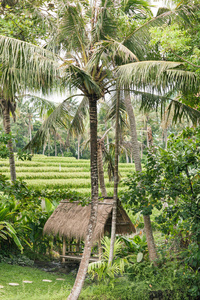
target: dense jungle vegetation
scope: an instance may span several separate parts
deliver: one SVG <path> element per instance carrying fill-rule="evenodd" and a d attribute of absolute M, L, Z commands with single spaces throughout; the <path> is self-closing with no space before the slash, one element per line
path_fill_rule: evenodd
<path fill-rule="evenodd" d="M 78 299 L 200 299 L 200 293 L 200 149 L 200 106 L 199 102 L 200 38 L 200 13 L 198 0 L 166 1 L 153 14 L 150 1 L 136 0 L 69 1 L 57 0 L 53 1 L 1 0 L 0 5 L 0 271 L 0 299 Z M 61 274 L 56 269 L 49 273 L 36 269 L 34 263 L 42 261 L 46 262 L 59 261 L 62 250 L 62 237 L 44 235 L 43 230 L 45 223 L 63 199 L 80 202 L 82 206 L 91 204 L 91 214 L 88 221 L 87 237 L 84 242 L 83 255 L 79 268 Z M 103 253 L 100 262 L 89 263 L 90 254 L 94 247 L 92 239 L 97 221 L 99 200 L 111 195 L 113 202 L 111 236 L 102 238 Z M 131 236 L 116 235 L 116 215 L 118 197 L 137 231 Z M 9 283 L 19 283 L 15 287 Z"/>

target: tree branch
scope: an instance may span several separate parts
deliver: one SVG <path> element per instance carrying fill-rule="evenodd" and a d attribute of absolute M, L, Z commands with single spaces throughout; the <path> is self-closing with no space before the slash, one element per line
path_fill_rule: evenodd
<path fill-rule="evenodd" d="M 198 65 L 196 65 L 190 62 L 177 54 L 171 49 L 170 50 L 175 56 L 189 64 L 197 68 L 200 68 L 200 66 Z"/>

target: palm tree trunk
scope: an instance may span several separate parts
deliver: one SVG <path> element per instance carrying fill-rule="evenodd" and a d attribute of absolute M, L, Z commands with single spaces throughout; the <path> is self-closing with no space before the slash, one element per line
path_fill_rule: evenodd
<path fill-rule="evenodd" d="M 97 146 L 97 153 L 98 169 L 98 174 L 99 178 L 100 188 L 102 196 L 102 197 L 106 198 L 107 197 L 107 193 L 105 184 L 104 175 L 103 163 L 102 150 L 102 145 L 103 141 L 101 140 L 99 140 Z"/>
<path fill-rule="evenodd" d="M 115 135 L 115 158 L 114 177 L 114 189 L 113 204 L 112 217 L 111 234 L 110 251 L 109 255 L 109 259 L 108 264 L 111 265 L 114 257 L 114 246 L 116 234 L 116 227 L 117 213 L 117 209 L 118 189 L 118 183 L 119 179 L 118 174 L 118 166 L 119 146 L 119 104 L 120 90 L 118 90 L 117 93 L 116 112 L 116 116 Z"/>
<path fill-rule="evenodd" d="M 139 144 L 137 139 L 137 135 L 135 117 L 130 97 L 130 93 L 128 92 L 129 91 L 125 92 L 125 104 L 129 119 L 131 131 L 131 139 L 133 155 L 135 164 L 135 168 L 137 172 L 141 172 L 142 170 L 141 160 L 140 153 Z M 149 254 L 149 259 L 154 262 L 157 258 L 156 248 L 155 246 L 151 224 L 150 216 L 149 215 L 143 216 L 144 220 L 144 226 L 146 234 Z"/>
<path fill-rule="evenodd" d="M 43 146 L 43 155 L 45 155 L 46 143 L 46 141 Z"/>
<path fill-rule="evenodd" d="M 108 135 L 106 136 L 107 142 L 107 150 L 109 153 L 109 136 Z"/>
<path fill-rule="evenodd" d="M 151 223 L 150 216 L 148 215 L 143 215 L 144 222 L 144 226 L 146 235 L 148 248 L 149 254 L 149 259 L 154 262 L 158 257 L 157 256 L 155 244 L 153 235 Z"/>
<path fill-rule="evenodd" d="M 4 99 L 1 103 L 2 105 L 3 115 L 3 119 L 4 129 L 6 134 L 10 134 L 11 131 L 10 126 L 10 115 L 9 106 L 9 102 L 5 100 Z M 16 179 L 15 161 L 14 156 L 12 140 L 13 139 L 9 139 L 7 146 L 9 151 L 9 160 L 10 170 L 11 180 L 13 183 Z"/>
<path fill-rule="evenodd" d="M 81 139 L 81 135 L 79 135 L 78 138 L 78 147 L 77 152 L 78 156 L 77 158 L 79 161 L 80 157 L 80 145 Z"/>
<path fill-rule="evenodd" d="M 29 120 L 29 125 L 28 123 L 29 129 L 29 141 L 33 140 L 32 139 L 32 135 L 31 122 L 31 116 L 30 115 L 28 116 Z"/>
<path fill-rule="evenodd" d="M 54 131 L 54 146 L 55 152 L 55 156 L 57 156 L 57 144 L 56 141 L 57 143 L 56 135 L 56 131 Z"/>
<path fill-rule="evenodd" d="M 124 148 L 126 157 L 126 163 L 129 163 L 129 159 L 127 150 L 128 149 Z"/>
<path fill-rule="evenodd" d="M 50 133 L 48 129 L 48 156 L 50 156 Z"/>
<path fill-rule="evenodd" d="M 92 197 L 91 202 L 91 212 L 89 221 L 88 226 L 83 255 L 79 268 L 77 276 L 72 290 L 69 296 L 68 295 L 68 300 L 74 300 L 78 299 L 80 293 L 84 282 L 88 267 L 90 257 L 91 253 L 93 233 L 96 225 L 98 209 L 98 179 L 97 156 L 97 99 L 92 96 L 89 100 L 90 127 L 90 138 L 91 160 L 90 158 L 91 166 L 91 193 Z"/>
<path fill-rule="evenodd" d="M 60 142 L 60 151 L 62 155 L 62 158 L 64 156 L 62 148 L 61 141 Z"/>

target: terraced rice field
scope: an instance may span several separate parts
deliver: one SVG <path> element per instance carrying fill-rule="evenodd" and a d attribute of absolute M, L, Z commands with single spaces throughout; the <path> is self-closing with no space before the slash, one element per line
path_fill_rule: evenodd
<path fill-rule="evenodd" d="M 38 189 L 47 189 L 52 190 L 55 188 L 65 189 L 69 189 L 77 191 L 81 193 L 86 196 L 90 196 L 90 160 L 78 160 L 72 157 L 49 157 L 41 155 L 34 155 L 31 161 L 16 161 L 16 167 L 17 179 L 21 179 L 26 182 L 30 186 L 34 187 Z M 127 174 L 134 170 L 134 164 L 119 163 L 119 168 L 121 179 L 125 178 Z M 9 165 L 9 161 L 7 160 L 0 159 L 0 172 L 10 178 Z M 105 181 L 108 195 L 112 197 L 113 191 L 113 182 L 109 182 L 108 176 L 105 171 Z M 126 188 L 120 183 L 119 192 Z"/>

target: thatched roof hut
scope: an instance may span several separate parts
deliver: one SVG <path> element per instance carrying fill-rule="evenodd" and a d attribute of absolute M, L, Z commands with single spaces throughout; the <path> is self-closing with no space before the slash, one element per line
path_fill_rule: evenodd
<path fill-rule="evenodd" d="M 44 227 L 44 233 L 47 234 L 58 235 L 65 238 L 70 239 L 74 238 L 78 240 L 85 240 L 90 213 L 91 205 L 82 206 L 77 202 L 70 202 L 67 200 L 62 200 L 56 209 L 47 221 Z M 105 234 L 109 234 L 111 231 L 112 209 L 113 198 L 108 198 L 101 201 L 99 201 L 98 210 L 97 223 L 95 228 L 93 242 L 99 241 Z M 116 234 L 128 234 L 135 233 L 135 228 L 127 214 L 121 205 L 118 200 L 117 211 L 117 219 Z"/>

